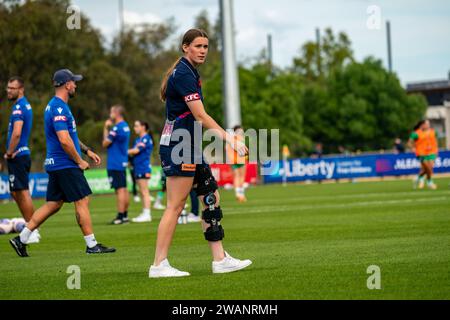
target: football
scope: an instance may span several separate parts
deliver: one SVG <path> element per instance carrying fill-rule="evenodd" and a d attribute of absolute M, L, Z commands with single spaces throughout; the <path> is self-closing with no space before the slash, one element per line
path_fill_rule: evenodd
<path fill-rule="evenodd" d="M 8 219 L 0 219 L 0 235 L 2 234 L 6 234 L 10 233 L 13 229 L 13 225 L 12 220 Z"/>
<path fill-rule="evenodd" d="M 13 232 L 20 233 L 24 228 L 26 224 L 26 221 L 22 218 L 15 218 L 11 220 L 13 229 Z"/>

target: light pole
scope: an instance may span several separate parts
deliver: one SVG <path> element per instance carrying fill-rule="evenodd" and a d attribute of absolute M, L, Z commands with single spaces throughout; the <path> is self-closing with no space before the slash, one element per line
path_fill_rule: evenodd
<path fill-rule="evenodd" d="M 220 0 L 220 12 L 222 31 L 222 47 L 223 69 L 223 83 L 224 101 L 225 123 L 226 127 L 230 129 L 237 125 L 241 125 L 241 117 L 240 98 L 239 85 L 238 70 L 236 61 L 234 29 L 233 16 L 233 4 L 232 0 Z"/>

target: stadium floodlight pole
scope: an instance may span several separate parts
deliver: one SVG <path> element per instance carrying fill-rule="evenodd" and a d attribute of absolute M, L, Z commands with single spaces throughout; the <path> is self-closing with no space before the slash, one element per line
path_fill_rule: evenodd
<path fill-rule="evenodd" d="M 121 38 L 123 36 L 124 28 L 124 13 L 123 0 L 119 0 L 119 14 L 120 30 L 120 34 Z"/>
<path fill-rule="evenodd" d="M 322 68 L 321 63 L 322 65 L 321 58 L 321 39 L 320 28 L 316 28 L 316 37 L 317 55 L 317 71 L 319 76 L 321 73 Z"/>
<path fill-rule="evenodd" d="M 389 72 L 391 72 L 393 71 L 392 62 L 392 57 L 391 38 L 391 32 L 390 21 L 387 21 L 386 23 L 387 41 L 388 59 L 388 68 Z"/>
<path fill-rule="evenodd" d="M 226 128 L 230 129 L 237 125 L 241 125 L 241 114 L 240 101 L 239 84 L 238 71 L 236 62 L 234 34 L 233 13 L 233 7 L 232 0 L 220 0 L 220 12 L 222 32 L 222 49 L 223 71 L 223 80 L 224 102 L 225 122 Z"/>
<path fill-rule="evenodd" d="M 444 103 L 446 114 L 445 121 L 445 125 L 446 143 L 446 147 L 449 151 L 450 149 L 450 101 L 445 101 Z"/>

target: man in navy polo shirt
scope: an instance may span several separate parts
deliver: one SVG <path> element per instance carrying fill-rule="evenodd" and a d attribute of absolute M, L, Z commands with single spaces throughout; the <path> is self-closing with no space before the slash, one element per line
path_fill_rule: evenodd
<path fill-rule="evenodd" d="M 46 203 L 36 211 L 19 236 L 10 240 L 12 246 L 20 257 L 27 257 L 26 244 L 32 232 L 40 226 L 49 217 L 59 211 L 65 202 L 71 202 L 75 203 L 76 218 L 84 236 L 87 245 L 86 254 L 98 254 L 115 252 L 115 248 L 107 248 L 96 241 L 93 231 L 89 207 L 89 195 L 92 193 L 83 172 L 89 169 L 89 163 L 82 159 L 81 151 L 98 165 L 102 162 L 100 157 L 78 139 L 76 123 L 68 103 L 69 98 L 74 97 L 77 86 L 76 81 L 82 80 L 82 75 L 74 75 L 69 69 L 63 69 L 54 73 L 53 84 L 55 88 L 55 95 L 50 101 L 45 109 L 44 119 L 47 154 L 45 162 L 45 168 L 49 176 L 49 180 L 47 190 Z"/>
<path fill-rule="evenodd" d="M 30 150 L 28 145 L 32 127 L 33 117 L 33 113 L 32 108 L 24 94 L 24 82 L 22 78 L 16 76 L 9 79 L 7 86 L 7 97 L 13 104 L 9 122 L 6 146 L 7 150 L 4 156 L 7 162 L 10 192 L 26 222 L 30 220 L 33 214 L 34 210 L 33 204 L 29 189 L 29 175 L 31 164 Z M 38 243 L 40 239 L 39 231 L 36 229 L 28 240 L 28 243 Z"/>
<path fill-rule="evenodd" d="M 103 135 L 104 139 L 102 144 L 104 148 L 107 148 L 107 173 L 112 189 L 114 189 L 117 197 L 117 216 L 112 222 L 113 225 L 118 225 L 130 222 L 129 221 L 128 215 L 129 197 L 127 188 L 126 171 L 128 164 L 128 154 L 130 135 L 130 129 L 127 123 L 124 119 L 124 107 L 120 105 L 116 105 L 110 108 L 110 118 L 105 122 Z"/>

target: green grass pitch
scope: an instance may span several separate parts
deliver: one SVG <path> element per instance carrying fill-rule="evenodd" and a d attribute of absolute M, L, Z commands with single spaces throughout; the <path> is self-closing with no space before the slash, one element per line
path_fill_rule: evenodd
<path fill-rule="evenodd" d="M 66 204 L 60 212 L 48 220 L 41 228 L 42 242 L 27 248 L 31 258 L 20 259 L 9 245 L 8 240 L 12 235 L 0 236 L 0 299 L 262 299 L 450 299 L 450 200 L 449 179 L 438 179 L 439 191 L 412 190 L 411 182 L 407 180 L 319 185 L 260 186 L 247 190 L 249 201 L 242 205 L 236 204 L 232 191 L 221 191 L 224 212 L 225 248 L 235 257 L 253 259 L 253 265 L 245 271 L 226 275 L 212 275 L 210 254 L 199 224 L 178 226 L 170 255 L 171 264 L 192 274 L 190 278 L 161 280 L 148 279 L 148 269 L 153 259 L 156 231 L 162 211 L 153 211 L 155 221 L 150 224 L 115 226 L 106 225 L 115 216 L 115 201 L 113 197 L 92 197 L 91 207 L 95 233 L 99 242 L 118 248 L 115 254 L 100 256 L 88 256 L 84 253 L 85 244 L 75 220 L 73 205 Z M 367 285 L 367 268 L 373 264 L 381 268 L 381 290 L 368 290 Z M 66 284 L 68 278 L 67 267 L 77 265 L 81 270 L 81 290 L 68 290 Z M 0 204 L 0 219 L 19 216 L 15 204 Z M 136 216 L 141 206 L 133 203 L 129 215 Z"/>

